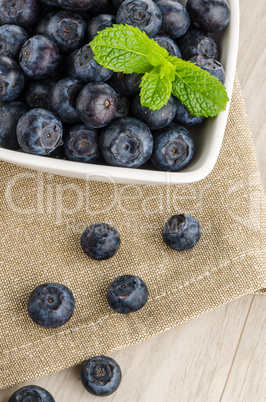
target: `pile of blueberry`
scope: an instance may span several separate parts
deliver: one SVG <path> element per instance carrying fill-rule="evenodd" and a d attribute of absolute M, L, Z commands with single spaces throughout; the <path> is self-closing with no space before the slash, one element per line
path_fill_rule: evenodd
<path fill-rule="evenodd" d="M 116 73 L 101 66 L 95 61 L 89 43 L 99 31 L 115 24 L 129 24 L 144 31 L 172 55 L 189 60 L 206 70 L 223 82 L 225 77 L 224 68 L 218 60 L 217 45 L 209 34 L 223 29 L 229 22 L 230 10 L 226 0 L 188 0 L 186 7 L 174 0 L 0 0 L 0 102 L 4 103 L 0 110 L 0 146 L 13 150 L 21 149 L 28 153 L 67 159 L 87 163 L 109 164 L 114 166 L 135 168 L 146 165 L 149 161 L 160 170 L 177 171 L 185 167 L 193 158 L 194 144 L 188 129 L 184 127 L 202 123 L 205 118 L 192 116 L 184 106 L 172 94 L 166 106 L 154 111 L 141 105 L 139 94 L 140 74 L 130 74 Z"/>
<path fill-rule="evenodd" d="M 49 329 L 58 328 L 65 324 L 73 316 L 75 305 L 75 299 L 70 289 L 60 283 L 46 283 L 38 286 L 31 292 L 28 301 L 28 315 L 36 324 Z M 96 356 L 84 362 L 81 371 L 81 381 L 87 391 L 94 395 L 105 396 L 112 394 L 118 387 L 121 381 L 122 374 L 119 366 L 115 360 L 106 356 Z M 108 288 L 106 297 L 109 305 L 116 313 L 125 314 L 133 313 L 141 309 L 146 303 L 148 299 L 148 288 L 142 279 L 134 275 L 122 275 L 114 280 Z M 120 247 L 120 236 L 116 229 L 105 223 L 95 223 L 86 228 L 82 234 L 80 243 L 82 251 L 91 258 L 99 261 L 108 259 L 114 256 Z M 201 227 L 199 222 L 195 217 L 185 214 L 180 214 L 169 217 L 162 230 L 162 237 L 165 244 L 174 250 L 182 251 L 191 249 L 196 245 L 201 236 Z M 9 402 L 26 401 L 54 402 L 53 398 L 49 392 L 37 386 L 27 386 L 19 389 L 10 397 Z"/>

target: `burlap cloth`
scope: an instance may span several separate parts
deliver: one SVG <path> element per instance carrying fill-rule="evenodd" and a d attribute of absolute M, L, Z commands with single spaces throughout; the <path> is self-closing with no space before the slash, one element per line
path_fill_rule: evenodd
<path fill-rule="evenodd" d="M 113 350 L 137 343 L 182 323 L 243 295 L 265 287 L 266 243 L 266 206 L 252 139 L 239 84 L 236 78 L 227 127 L 221 153 L 213 171 L 205 180 L 194 184 L 163 187 L 149 186 L 117 185 L 83 181 L 39 173 L 1 162 L 1 199 L 0 214 L 1 230 L 0 345 L 0 380 L 2 388 L 74 365 L 93 355 L 106 354 Z M 53 330 L 43 329 L 32 322 L 27 315 L 27 300 L 32 288 L 46 281 L 63 283 L 72 290 L 76 300 L 76 308 L 72 319 L 63 327 Z M 128 315 L 115 314 L 108 306 L 105 295 L 108 285 L 115 277 L 125 273 L 136 274 L 144 279 L 149 289 L 149 301 L 141 311 Z M 110 260 L 99 262 L 89 259 L 80 249 L 80 235 L 87 225 L 95 222 L 107 222 L 119 230 L 122 242 L 118 253 Z M 202 237 L 195 249 L 179 253 L 167 248 L 162 241 L 161 229 L 168 216 L 182 212 L 192 214 L 200 220 L 202 227 Z"/>

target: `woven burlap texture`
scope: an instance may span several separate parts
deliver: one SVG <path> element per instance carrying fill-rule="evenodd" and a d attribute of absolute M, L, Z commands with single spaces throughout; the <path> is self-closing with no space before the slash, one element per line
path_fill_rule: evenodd
<path fill-rule="evenodd" d="M 166 186 L 148 186 L 122 185 L 83 181 L 35 172 L 1 162 L 1 200 L 0 213 L 1 231 L 0 346 L 0 387 L 3 388 L 74 365 L 93 355 L 102 354 L 137 343 L 191 319 L 234 299 L 265 286 L 266 247 L 266 206 L 251 135 L 239 84 L 236 79 L 227 127 L 221 153 L 212 173 L 203 181 L 188 185 Z M 33 323 L 27 315 L 27 300 L 32 289 L 44 282 L 58 282 L 67 285 L 75 295 L 76 307 L 72 319 L 63 327 L 51 330 L 42 328 Z M 129 315 L 118 315 L 110 309 L 106 300 L 106 289 L 114 278 L 126 273 L 139 275 L 146 282 L 149 290 L 149 299 L 144 309 Z M 114 226 L 121 234 L 121 245 L 119 251 L 112 259 L 101 262 L 90 260 L 80 249 L 80 236 L 85 227 L 94 222 L 105 222 Z M 162 241 L 161 230 L 164 223 L 170 216 L 177 213 L 188 213 L 198 218 L 202 226 L 202 236 L 196 247 L 191 250 L 179 253 L 167 248 Z"/>

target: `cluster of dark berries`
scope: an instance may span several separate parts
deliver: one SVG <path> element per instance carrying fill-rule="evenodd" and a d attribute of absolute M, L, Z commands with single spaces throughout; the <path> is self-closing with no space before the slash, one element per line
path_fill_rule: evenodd
<path fill-rule="evenodd" d="M 141 106 L 139 94 L 140 74 L 115 73 L 99 65 L 95 60 L 89 43 L 99 31 L 115 24 L 127 24 L 138 27 L 174 56 L 192 61 L 224 82 L 224 68 L 218 60 L 217 45 L 208 33 L 222 30 L 229 22 L 230 10 L 226 0 L 188 0 L 185 7 L 177 1 L 169 0 L 86 0 L 0 0 L 0 102 L 5 102 L 0 109 L 0 146 L 13 150 L 21 149 L 28 153 L 67 159 L 87 163 L 109 164 L 115 166 L 136 168 L 150 162 L 160 170 L 177 171 L 185 167 L 192 159 L 194 152 L 194 142 L 186 126 L 202 123 L 205 118 L 192 116 L 176 97 L 171 96 L 167 104 L 157 111 Z"/>

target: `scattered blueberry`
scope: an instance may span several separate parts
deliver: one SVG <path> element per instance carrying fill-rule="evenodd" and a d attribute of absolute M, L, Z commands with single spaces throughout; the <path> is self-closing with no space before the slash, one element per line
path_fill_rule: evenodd
<path fill-rule="evenodd" d="M 24 87 L 24 76 L 19 66 L 16 61 L 11 58 L 4 56 L 0 56 L 0 102 L 5 101 L 11 101 L 17 99 L 21 93 Z"/>
<path fill-rule="evenodd" d="M 9 24 L 20 25 L 18 26 L 27 27 L 35 23 L 37 19 L 39 12 L 39 4 L 38 0 L 0 0 L 0 25 Z"/>
<path fill-rule="evenodd" d="M 194 126 L 192 125 L 200 124 L 207 119 L 203 116 L 196 116 L 192 115 L 186 107 L 182 104 L 180 100 L 176 98 L 176 116 L 175 114 L 174 122 L 175 122 L 181 125 Z"/>
<path fill-rule="evenodd" d="M 108 224 L 104 223 L 95 223 L 86 228 L 81 237 L 81 247 L 84 253 L 90 257 L 96 260 L 105 260 L 110 258 L 115 255 L 119 248 L 120 244 L 120 238 L 119 234 L 116 229 Z"/>
<path fill-rule="evenodd" d="M 150 0 L 124 0 L 120 6 L 117 12 L 116 19 L 116 24 L 127 24 L 138 28 L 146 33 L 150 37 L 155 36 L 159 31 L 161 27 L 162 21 L 162 16 L 160 10 L 154 2 Z"/>
<path fill-rule="evenodd" d="M 181 58 L 181 53 L 179 48 L 177 44 L 169 37 L 165 35 L 161 35 L 159 34 L 155 36 L 154 35 L 153 40 L 156 42 L 162 47 L 166 49 L 171 56 L 175 56 L 176 57 Z"/>
<path fill-rule="evenodd" d="M 46 37 L 41 35 L 37 35 L 32 37 L 27 41 L 26 41 L 21 50 L 19 58 L 19 62 L 24 72 L 29 78 L 38 79 L 47 77 L 52 74 L 55 70 L 59 62 L 59 51 L 57 45 Z"/>
<path fill-rule="evenodd" d="M 174 39 L 179 37 L 183 35 L 188 31 L 190 24 L 190 20 L 189 15 L 186 9 L 182 4 L 177 1 L 173 0 L 160 0 L 156 2 L 156 4 L 160 10 L 162 15 L 162 23 L 161 30 L 172 38 Z"/>
<path fill-rule="evenodd" d="M 140 309 L 146 304 L 148 297 L 148 290 L 146 285 L 143 280 L 136 276 L 130 275 L 124 275 L 115 279 L 111 284 L 108 289 L 107 296 L 107 300 L 110 307 L 118 313 L 125 314 L 129 313 L 134 312 Z"/>
<path fill-rule="evenodd" d="M 113 71 L 103 67 L 95 61 L 94 56 L 89 44 L 87 44 L 80 49 L 73 52 L 68 56 L 67 61 L 67 75 L 74 77 L 85 82 L 104 82 L 108 80 L 112 75 Z"/>
<path fill-rule="evenodd" d="M 28 385 L 30 386 L 25 386 L 19 389 L 11 395 L 8 402 L 55 402 L 55 401 L 51 394 L 46 390 L 38 386 L 34 385 Z"/>
<path fill-rule="evenodd" d="M 220 83 L 224 83 L 225 79 L 225 71 L 221 63 L 218 61 L 214 59 L 207 58 L 203 56 L 195 56 L 189 59 L 189 61 L 200 67 L 204 70 L 208 72 L 213 76 L 217 78 L 222 82 Z"/>
<path fill-rule="evenodd" d="M 20 118 L 17 125 L 17 138 L 20 146 L 24 152 L 40 155 L 48 155 L 58 147 L 62 145 L 62 139 L 63 133 L 62 124 L 55 114 L 45 109 L 37 108 L 29 111 Z"/>
<path fill-rule="evenodd" d="M 4 104 L 0 109 L 0 144 L 3 148 L 15 150 L 20 148 L 20 147 L 17 141 L 16 130 L 17 124 L 19 119 L 28 111 L 28 107 L 24 103 L 15 101 Z"/>
<path fill-rule="evenodd" d="M 139 92 L 141 80 L 143 76 L 143 74 L 131 73 L 133 74 L 125 74 L 121 72 L 114 72 L 111 78 L 109 79 L 108 84 L 109 84 L 119 93 L 127 96 L 131 96 Z"/>
<path fill-rule="evenodd" d="M 46 28 L 46 34 L 50 39 L 56 43 L 58 47 L 61 52 L 70 52 L 81 47 L 84 43 L 86 30 L 86 24 L 79 14 L 72 13 L 67 11 L 62 11 L 53 15 L 48 22 Z"/>
<path fill-rule="evenodd" d="M 50 109 L 49 94 L 54 84 L 55 84 L 53 80 L 48 79 L 46 80 L 40 80 L 30 81 L 25 91 L 25 101 L 26 103 L 31 109 L 38 108 Z"/>
<path fill-rule="evenodd" d="M 191 19 L 195 26 L 207 32 L 214 32 L 219 31 L 225 28 L 228 24 L 230 20 L 230 8 L 226 0 L 188 0 L 186 6 Z"/>
<path fill-rule="evenodd" d="M 4 25 L 0 27 L 0 56 L 6 56 L 15 59 L 17 59 L 20 52 L 22 46 L 26 41 L 28 39 L 28 35 L 26 31 L 22 28 L 18 26 L 14 25 Z"/>
<path fill-rule="evenodd" d="M 148 126 L 139 120 L 131 117 L 123 117 L 125 118 L 120 118 L 109 124 L 106 128 L 102 130 L 99 143 L 102 154 L 104 158 L 110 165 L 122 167 L 139 167 L 148 161 L 152 153 L 153 145 L 153 138 Z"/>
<path fill-rule="evenodd" d="M 72 125 L 65 128 L 64 135 L 64 152 L 67 159 L 80 162 L 89 163 L 96 163 L 101 160 L 101 156 L 98 144 L 99 135 L 98 130 L 93 128 L 89 128 L 83 124 L 77 125 Z"/>
<path fill-rule="evenodd" d="M 197 29 L 193 29 L 188 31 L 185 35 L 178 39 L 178 44 L 182 53 L 182 57 L 186 60 L 190 59 L 190 58 L 198 55 L 203 56 L 207 58 L 218 59 L 218 50 L 217 45 L 213 38 L 212 38 L 205 32 L 201 30 Z"/>
<path fill-rule="evenodd" d="M 52 88 L 49 95 L 49 99 L 51 108 L 53 112 L 57 114 L 60 118 L 62 122 L 67 123 L 79 123 L 81 120 L 77 111 L 76 110 L 76 104 L 77 98 L 83 86 L 77 79 L 73 78 L 64 78 L 56 83 Z"/>
<path fill-rule="evenodd" d="M 90 41 L 96 36 L 98 32 L 108 27 L 112 27 L 116 20 L 116 18 L 114 15 L 104 14 L 100 14 L 95 17 L 89 21 L 88 26 L 88 37 L 89 41 Z"/>
<path fill-rule="evenodd" d="M 167 246 L 175 250 L 179 251 L 188 250 L 195 246 L 199 240 L 201 236 L 201 227 L 199 221 L 194 217 L 190 215 L 182 214 L 178 214 L 180 215 L 175 215 L 168 219 L 163 228 L 162 232 L 163 240 Z"/>
<path fill-rule="evenodd" d="M 82 367 L 81 372 L 81 380 L 83 385 L 88 392 L 94 395 L 99 396 L 106 396 L 110 395 L 117 390 L 120 384 L 122 375 L 121 370 L 117 362 L 113 359 L 109 357 L 105 356 L 97 356 L 85 361 Z"/>
<path fill-rule="evenodd" d="M 75 301 L 72 292 L 64 285 L 56 283 L 47 283 L 38 286 L 31 292 L 28 302 L 28 313 L 31 319 L 37 324 L 46 328 L 56 328 L 65 324 L 71 317 L 74 311 Z"/>
<path fill-rule="evenodd" d="M 142 121 L 152 130 L 156 130 L 164 127 L 170 124 L 173 120 L 175 116 L 176 112 L 176 105 L 175 98 L 171 95 L 169 99 L 168 103 L 161 108 L 157 110 L 153 111 L 153 110 L 147 107 L 141 105 L 138 93 L 133 99 L 131 106 L 131 110 L 133 115 L 138 118 Z"/>
<path fill-rule="evenodd" d="M 83 122 L 90 127 L 98 128 L 106 126 L 109 123 L 115 118 L 117 111 L 117 106 L 118 102 L 116 93 L 112 87 L 105 83 L 89 83 L 83 88 L 78 97 L 76 105 L 76 108 Z"/>
<path fill-rule="evenodd" d="M 194 154 L 194 143 L 188 131 L 183 127 L 178 125 L 172 124 L 172 125 L 157 131 L 154 137 L 154 149 L 152 155 L 150 159 L 154 166 L 161 170 L 170 171 L 178 171 L 182 169 L 189 164 Z"/>

